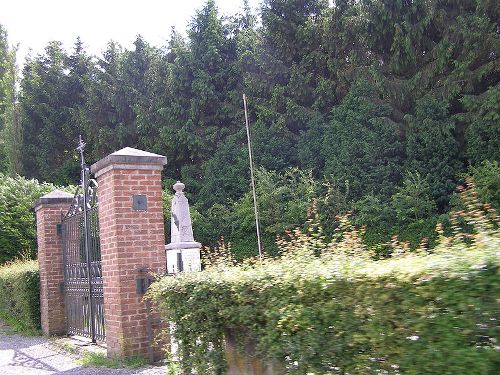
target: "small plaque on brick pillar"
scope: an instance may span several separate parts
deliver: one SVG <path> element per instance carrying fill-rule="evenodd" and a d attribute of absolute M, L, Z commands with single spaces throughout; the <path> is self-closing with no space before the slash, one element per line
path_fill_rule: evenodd
<path fill-rule="evenodd" d="M 133 195 L 132 199 L 133 203 L 133 209 L 137 211 L 147 211 L 148 206 L 147 203 L 147 196 L 145 195 Z"/>

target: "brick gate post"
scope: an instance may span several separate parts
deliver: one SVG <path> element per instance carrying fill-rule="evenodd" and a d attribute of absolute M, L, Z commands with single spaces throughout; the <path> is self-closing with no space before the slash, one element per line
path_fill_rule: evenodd
<path fill-rule="evenodd" d="M 64 296 L 60 285 L 64 281 L 63 261 L 62 238 L 56 226 L 61 223 L 61 214 L 67 212 L 73 200 L 73 195 L 57 190 L 43 196 L 36 201 L 34 205 L 36 216 L 39 270 L 40 276 L 40 295 L 41 323 L 44 334 L 48 336 L 65 334 L 66 330 L 65 317 Z"/>
<path fill-rule="evenodd" d="M 151 329 L 147 311 L 140 288 L 140 282 L 149 272 L 164 274 L 166 261 L 162 204 L 161 173 L 167 157 L 127 147 L 108 156 L 91 166 L 91 171 L 98 181 L 99 209 L 99 218 L 106 329 L 106 337 L 108 356 L 119 357 L 140 356 L 144 357 L 151 356 Z"/>

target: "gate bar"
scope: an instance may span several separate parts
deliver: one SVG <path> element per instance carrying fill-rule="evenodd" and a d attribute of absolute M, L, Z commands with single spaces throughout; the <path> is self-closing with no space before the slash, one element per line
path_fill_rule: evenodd
<path fill-rule="evenodd" d="M 90 235 L 90 226 L 88 212 L 88 206 L 89 194 L 88 190 L 89 186 L 89 168 L 86 166 L 83 153 L 85 145 L 80 134 L 78 149 L 80 151 L 81 159 L 81 184 L 83 191 L 83 198 L 84 234 L 84 244 L 86 257 L 87 275 L 89 293 L 89 297 L 90 331 L 92 343 L 96 344 L 96 333 L 93 298 L 92 299 L 93 290 L 91 270 L 90 247 L 89 249 Z"/>

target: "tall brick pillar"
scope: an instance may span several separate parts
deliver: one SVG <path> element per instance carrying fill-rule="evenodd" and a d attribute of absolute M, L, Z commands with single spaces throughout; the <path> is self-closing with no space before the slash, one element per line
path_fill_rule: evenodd
<path fill-rule="evenodd" d="M 161 172 L 167 157 L 127 147 L 108 156 L 91 166 L 91 171 L 98 181 L 99 207 L 99 219 L 106 328 L 106 337 L 108 356 L 119 357 L 138 356 L 151 357 L 151 319 L 148 315 L 140 288 L 140 281 L 150 273 L 164 274 L 166 262 L 162 205 Z"/>
<path fill-rule="evenodd" d="M 73 198 L 71 194 L 57 190 L 43 196 L 36 201 L 34 205 L 36 215 L 37 231 L 38 253 L 38 258 L 40 274 L 40 293 L 41 315 L 41 323 L 44 334 L 49 336 L 64 334 L 66 331 L 65 321 L 64 298 L 61 288 L 61 284 L 64 280 L 62 243 L 61 236 L 58 232 L 57 225 L 61 223 L 61 214 L 66 213 L 70 206 Z"/>

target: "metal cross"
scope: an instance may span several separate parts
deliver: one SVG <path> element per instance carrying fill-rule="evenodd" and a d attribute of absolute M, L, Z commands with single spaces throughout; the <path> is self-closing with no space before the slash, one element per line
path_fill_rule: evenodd
<path fill-rule="evenodd" d="M 85 142 L 84 143 L 81 135 L 79 135 L 79 140 L 78 147 L 76 148 L 80 153 L 81 159 L 81 163 L 82 169 L 85 165 L 84 156 L 84 154 L 83 154 L 86 143 Z"/>

